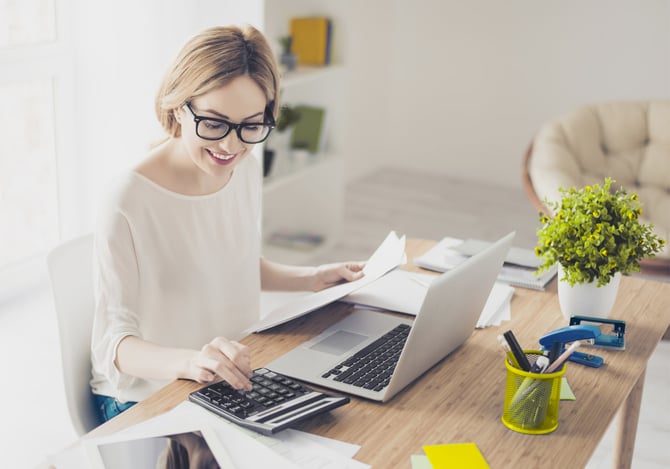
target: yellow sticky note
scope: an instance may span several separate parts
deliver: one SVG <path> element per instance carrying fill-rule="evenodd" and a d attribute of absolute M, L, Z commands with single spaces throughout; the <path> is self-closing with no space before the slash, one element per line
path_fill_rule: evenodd
<path fill-rule="evenodd" d="M 410 460 L 412 469 L 433 469 L 433 467 L 428 459 L 426 455 L 411 455 Z"/>
<path fill-rule="evenodd" d="M 461 443 L 459 444 L 451 444 L 424 446 L 423 449 L 434 469 L 460 469 L 464 468 L 473 469 L 490 469 L 488 464 L 475 443 Z"/>
<path fill-rule="evenodd" d="M 576 397 L 573 392 L 565 377 L 562 377 L 561 387 L 560 392 L 560 400 L 576 400 Z"/>

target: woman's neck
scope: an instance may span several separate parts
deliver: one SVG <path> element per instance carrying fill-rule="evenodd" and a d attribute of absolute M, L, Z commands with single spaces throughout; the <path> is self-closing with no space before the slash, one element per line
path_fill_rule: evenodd
<path fill-rule="evenodd" d="M 226 186 L 232 177 L 232 173 L 227 174 L 225 180 L 206 173 L 195 164 L 188 155 L 180 139 L 176 138 L 171 138 L 151 150 L 148 157 L 136 167 L 135 171 L 162 187 L 176 193 L 195 196 L 212 194 L 219 191 Z"/>

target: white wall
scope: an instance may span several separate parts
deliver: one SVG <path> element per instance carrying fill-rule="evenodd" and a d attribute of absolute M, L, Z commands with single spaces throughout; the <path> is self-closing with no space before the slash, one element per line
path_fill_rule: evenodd
<path fill-rule="evenodd" d="M 520 186 L 520 165 L 524 151 L 538 128 L 545 120 L 585 103 L 618 99 L 670 98 L 670 0 L 649 0 L 634 2 L 623 0 L 563 0 L 558 2 L 475 0 L 396 0 L 390 1 L 365 2 L 365 11 L 352 2 L 346 26 L 354 44 L 345 60 L 355 66 L 353 87 L 360 93 L 371 93 L 368 101 L 350 100 L 357 123 L 375 119 L 382 125 L 365 127 L 369 133 L 376 132 L 377 148 L 363 155 L 357 149 L 371 150 L 360 132 L 354 132 L 347 160 L 347 174 L 352 177 L 386 164 L 451 174 L 458 178 L 484 181 L 511 187 Z M 391 10 L 390 26 L 388 13 L 379 14 L 385 7 Z M 381 53 L 379 58 L 374 55 L 378 47 Z"/>
<path fill-rule="evenodd" d="M 336 91 L 341 95 L 331 123 L 330 146 L 345 158 L 345 178 L 350 179 L 388 164 L 451 174 L 457 177 L 518 187 L 520 161 L 527 145 L 543 120 L 584 103 L 607 99 L 670 98 L 670 0 L 562 0 L 558 2 L 475 0 L 305 0 L 201 1 L 160 0 L 107 2 L 78 0 L 68 33 L 74 43 L 75 143 L 78 167 L 60 169 L 71 174 L 67 183 L 89 186 L 70 208 L 78 225 L 71 224 L 63 232 L 64 239 L 90 228 L 97 198 L 111 175 L 138 162 L 158 129 L 153 113 L 153 97 L 161 75 L 185 39 L 207 25 L 249 23 L 265 29 L 271 42 L 288 30 L 288 18 L 295 15 L 329 14 L 335 23 L 333 59 L 346 67 Z M 76 197 L 60 194 L 68 202 Z"/>

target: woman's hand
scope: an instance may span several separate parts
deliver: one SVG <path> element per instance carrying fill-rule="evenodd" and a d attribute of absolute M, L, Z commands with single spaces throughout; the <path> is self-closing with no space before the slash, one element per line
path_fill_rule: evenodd
<path fill-rule="evenodd" d="M 252 375 L 249 348 L 235 341 L 231 341 L 222 337 L 217 337 L 207 344 L 193 357 L 189 360 L 186 378 L 192 379 L 200 383 L 209 383 L 220 377 L 229 383 L 234 388 L 249 391 L 253 388 L 249 379 Z"/>
<path fill-rule="evenodd" d="M 311 288 L 315 292 L 335 285 L 344 281 L 349 282 L 357 280 L 364 276 L 363 269 L 366 263 L 362 262 L 347 262 L 341 263 L 326 264 L 316 267 L 313 277 Z"/>

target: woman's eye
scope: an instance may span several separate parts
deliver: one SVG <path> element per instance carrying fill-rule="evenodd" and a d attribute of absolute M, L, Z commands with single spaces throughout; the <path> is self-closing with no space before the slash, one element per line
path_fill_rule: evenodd
<path fill-rule="evenodd" d="M 228 126 L 226 124 L 221 122 L 208 120 L 204 120 L 203 122 L 205 125 L 207 129 L 215 130 L 219 130 Z"/>

